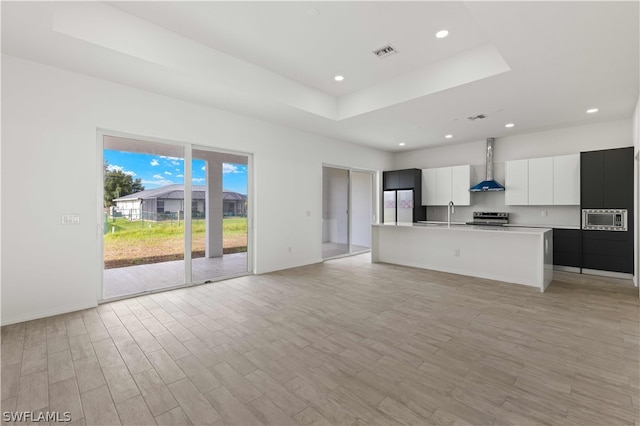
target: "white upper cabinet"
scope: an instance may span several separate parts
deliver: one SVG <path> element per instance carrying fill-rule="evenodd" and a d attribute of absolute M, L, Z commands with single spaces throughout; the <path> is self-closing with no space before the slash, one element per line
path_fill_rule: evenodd
<path fill-rule="evenodd" d="M 529 205 L 528 191 L 529 193 L 528 182 L 529 178 L 528 167 L 529 162 L 526 160 L 505 161 L 505 205 Z"/>
<path fill-rule="evenodd" d="M 422 169 L 422 204 L 432 206 L 436 205 L 437 181 L 437 169 Z"/>
<path fill-rule="evenodd" d="M 426 206 L 446 206 L 451 200 L 456 205 L 470 205 L 470 195 L 469 191 L 470 183 L 470 165 L 462 165 L 460 166 L 435 168 L 422 170 L 422 204 Z"/>
<path fill-rule="evenodd" d="M 553 190 L 553 204 L 558 205 L 580 205 L 580 154 L 554 157 L 553 170 L 554 175 Z"/>
<path fill-rule="evenodd" d="M 510 161 L 505 162 L 505 205 L 580 205 L 580 155 L 570 155 Z"/>
<path fill-rule="evenodd" d="M 528 197 L 529 205 L 553 205 L 553 201 L 554 177 L 553 173 L 554 167 L 554 160 L 552 157 L 528 159 L 528 184 L 529 192 Z"/>
<path fill-rule="evenodd" d="M 460 166 L 453 166 L 451 175 L 452 177 L 452 190 L 451 199 L 455 205 L 470 205 L 470 193 L 469 189 L 471 185 L 470 180 L 470 165 L 462 165 Z"/>
<path fill-rule="evenodd" d="M 436 205 L 448 205 L 452 198 L 452 189 L 451 185 L 452 181 L 451 174 L 451 167 L 445 167 L 437 169 Z"/>

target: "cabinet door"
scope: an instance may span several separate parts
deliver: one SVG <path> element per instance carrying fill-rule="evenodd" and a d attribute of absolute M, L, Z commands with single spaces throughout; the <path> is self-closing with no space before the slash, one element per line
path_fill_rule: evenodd
<path fill-rule="evenodd" d="M 432 206 L 436 205 L 437 179 L 437 169 L 422 169 L 422 205 L 427 206 Z"/>
<path fill-rule="evenodd" d="M 400 171 L 383 171 L 383 190 L 394 190 L 399 189 L 400 181 Z"/>
<path fill-rule="evenodd" d="M 580 205 L 580 158 L 579 154 L 572 155 L 558 156 L 553 158 L 553 205 Z"/>
<path fill-rule="evenodd" d="M 523 160 L 505 161 L 505 205 L 525 205 L 529 204 L 528 197 L 528 160 Z"/>
<path fill-rule="evenodd" d="M 580 173 L 581 177 L 580 185 L 581 199 L 581 206 L 583 209 L 588 208 L 607 208 L 604 204 L 604 187 L 603 172 L 604 164 L 602 151 L 593 151 L 589 152 L 581 152 L 581 159 Z"/>
<path fill-rule="evenodd" d="M 452 199 L 452 184 L 451 167 L 444 167 L 440 168 L 437 168 L 437 180 L 436 197 L 436 201 L 437 205 L 447 205 Z"/>
<path fill-rule="evenodd" d="M 470 186 L 470 165 L 462 165 L 460 166 L 455 166 L 451 168 L 452 190 L 452 200 L 456 206 L 470 205 L 470 194 L 469 190 Z"/>
<path fill-rule="evenodd" d="M 603 160 L 603 185 L 604 191 L 603 196 L 604 208 L 618 208 L 633 209 L 633 147 L 628 148 L 614 149 L 604 151 Z"/>
<path fill-rule="evenodd" d="M 529 205 L 553 205 L 553 157 L 529 159 L 528 169 Z"/>

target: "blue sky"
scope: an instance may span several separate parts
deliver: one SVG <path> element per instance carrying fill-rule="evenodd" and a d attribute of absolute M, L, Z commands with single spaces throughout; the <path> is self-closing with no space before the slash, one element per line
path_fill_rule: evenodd
<path fill-rule="evenodd" d="M 152 189 L 172 184 L 184 184 L 184 160 L 179 158 L 137 153 L 133 153 L 114 150 L 104 150 L 104 160 L 108 163 L 110 170 L 120 170 L 136 178 L 140 178 L 145 189 Z M 247 195 L 247 169 L 246 165 L 224 163 L 223 168 L 223 189 Z M 205 161 L 194 159 L 192 163 L 192 181 L 194 185 L 205 185 Z"/>

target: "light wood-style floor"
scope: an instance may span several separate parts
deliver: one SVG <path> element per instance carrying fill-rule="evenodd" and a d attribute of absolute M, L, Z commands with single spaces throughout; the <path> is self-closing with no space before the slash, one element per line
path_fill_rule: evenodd
<path fill-rule="evenodd" d="M 95 309 L 2 327 L 2 411 L 69 411 L 75 424 L 196 424 L 271 425 L 308 424 L 577 425 L 639 424 L 639 292 L 627 281 L 560 273 L 544 295 L 532 288 L 448 274 L 369 262 L 367 254 L 269 274 L 245 277 L 105 304 Z"/>

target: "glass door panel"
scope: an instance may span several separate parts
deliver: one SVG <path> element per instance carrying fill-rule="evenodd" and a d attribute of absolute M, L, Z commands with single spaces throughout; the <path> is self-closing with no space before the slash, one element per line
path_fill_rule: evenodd
<path fill-rule="evenodd" d="M 351 173 L 351 219 L 351 253 L 355 253 L 371 249 L 371 225 L 373 221 L 373 173 L 353 171 Z"/>
<path fill-rule="evenodd" d="M 184 150 L 182 146 L 109 136 L 103 136 L 104 223 L 103 252 L 104 263 L 102 299 L 110 299 L 185 284 L 184 250 Z"/>
<path fill-rule="evenodd" d="M 192 282 L 197 283 L 249 272 L 248 253 L 248 156 L 218 152 L 204 147 L 192 149 L 192 184 L 191 202 L 192 224 L 191 232 L 192 238 Z"/>
<path fill-rule="evenodd" d="M 323 259 L 343 255 L 349 253 L 349 170 L 323 166 L 323 218 L 322 222 L 323 226 L 323 238 L 322 242 L 323 254 Z"/>

